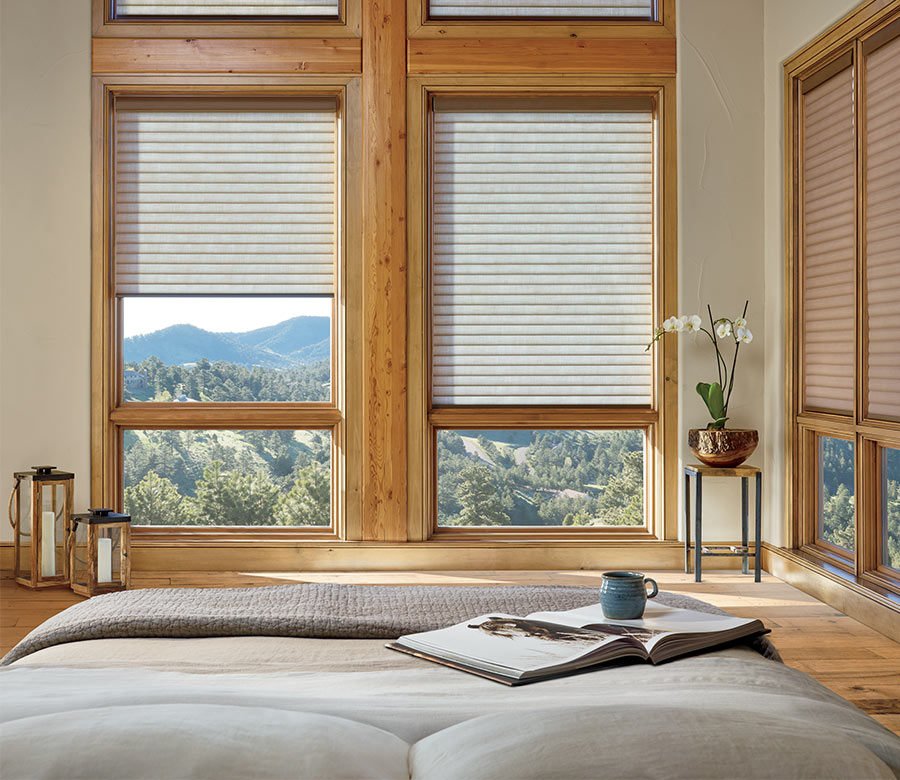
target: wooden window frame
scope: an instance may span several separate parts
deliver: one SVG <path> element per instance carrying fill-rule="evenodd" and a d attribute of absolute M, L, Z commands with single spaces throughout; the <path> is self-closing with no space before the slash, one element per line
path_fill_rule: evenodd
<path fill-rule="evenodd" d="M 338 19 L 296 19 L 272 21 L 261 17 L 240 16 L 229 19 L 182 18 L 176 19 L 116 19 L 113 14 L 113 0 L 92 0 L 92 33 L 94 37 L 131 38 L 337 38 L 345 37 L 359 38 L 361 26 L 361 0 L 340 0 Z"/>
<path fill-rule="evenodd" d="M 572 38 L 592 39 L 675 38 L 675 0 L 656 0 L 654 18 L 648 20 L 584 18 L 544 19 L 539 20 L 500 18 L 495 20 L 475 19 L 430 19 L 428 15 L 429 0 L 407 0 L 407 30 L 409 39 L 498 38 Z"/>
<path fill-rule="evenodd" d="M 123 432 L 128 429 L 189 429 L 329 430 L 331 434 L 332 524 L 329 528 L 240 527 L 239 534 L 256 539 L 359 539 L 361 521 L 358 497 L 360 404 L 358 356 L 360 326 L 359 303 L 360 206 L 357 197 L 348 195 L 359 190 L 360 84 L 357 77 L 330 77 L 311 81 L 280 77 L 264 77 L 241 83 L 214 77 L 130 77 L 97 77 L 93 78 L 92 213 L 92 497 L 101 496 L 103 505 L 122 509 L 122 478 Z M 299 403 L 243 402 L 191 404 L 122 402 L 121 305 L 114 292 L 113 223 L 113 139 L 116 98 L 125 97 L 217 96 L 229 98 L 329 96 L 337 99 L 339 128 L 338 185 L 339 214 L 332 321 L 332 402 Z M 234 540 L 234 529 L 215 527 L 134 527 L 135 542 L 171 539 Z"/>
<path fill-rule="evenodd" d="M 868 53 L 895 31 L 900 21 L 900 0 L 872 0 L 843 19 L 784 63 L 785 169 L 785 306 L 786 338 L 785 388 L 787 479 L 788 545 L 827 567 L 836 567 L 858 582 L 879 591 L 900 594 L 900 580 L 894 571 L 880 564 L 881 509 L 879 447 L 900 447 L 900 423 L 869 418 L 865 408 L 866 388 L 865 279 L 864 270 L 865 242 L 864 143 L 865 131 L 864 68 L 860 67 Z M 803 263 L 802 214 L 802 94 L 840 68 L 849 56 L 854 66 L 855 138 L 857 151 L 855 239 L 856 375 L 853 412 L 844 414 L 805 408 L 801 328 Z M 812 467 L 817 462 L 816 439 L 821 434 L 855 442 L 855 553 L 849 558 L 840 550 L 817 539 L 817 475 Z"/>
<path fill-rule="evenodd" d="M 597 539 L 658 540 L 677 539 L 677 382 L 676 345 L 660 340 L 653 357 L 653 398 L 649 407 L 556 406 L 486 407 L 432 407 L 430 388 L 430 262 L 429 191 L 431 98 L 438 95 L 509 95 L 552 94 L 589 97 L 630 95 L 649 97 L 655 102 L 654 285 L 653 320 L 659 321 L 677 306 L 675 135 L 675 86 L 673 78 L 587 79 L 516 79 L 514 85 L 495 77 L 410 79 L 408 89 L 408 203 L 421 205 L 417 214 L 410 214 L 408 242 L 409 275 L 408 312 L 409 368 L 409 450 L 410 520 L 408 532 L 411 540 L 506 540 L 534 538 L 562 541 Z M 436 527 L 436 430 L 453 429 L 594 429 L 639 428 L 645 430 L 645 508 L 647 523 L 645 527 L 465 529 Z"/>

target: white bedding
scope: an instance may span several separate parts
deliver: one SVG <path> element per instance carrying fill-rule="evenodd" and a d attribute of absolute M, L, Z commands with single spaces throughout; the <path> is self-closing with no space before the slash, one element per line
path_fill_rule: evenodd
<path fill-rule="evenodd" d="M 381 640 L 352 640 L 245 637 L 241 638 L 93 640 L 46 648 L 2 670 L 0 773 L 5 780 L 42 777 L 450 778 L 804 777 L 827 778 L 900 777 L 900 740 L 859 710 L 803 674 L 740 647 L 656 666 L 641 664 L 606 668 L 585 674 L 512 688 L 386 650 Z"/>

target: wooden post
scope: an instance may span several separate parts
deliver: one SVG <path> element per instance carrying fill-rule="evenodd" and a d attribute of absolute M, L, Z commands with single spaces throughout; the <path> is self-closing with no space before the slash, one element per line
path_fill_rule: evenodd
<path fill-rule="evenodd" d="M 406 301 L 406 53 L 405 0 L 367 0 L 363 4 L 363 115 L 364 119 L 363 182 L 363 311 L 366 342 L 363 371 L 366 406 L 363 425 L 362 538 L 374 541 L 405 541 L 407 522 L 407 471 L 406 448 L 407 430 Z"/>

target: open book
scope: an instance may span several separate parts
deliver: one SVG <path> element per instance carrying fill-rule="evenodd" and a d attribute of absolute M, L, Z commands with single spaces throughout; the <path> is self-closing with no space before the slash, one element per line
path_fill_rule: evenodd
<path fill-rule="evenodd" d="M 460 669 L 511 685 L 522 684 L 565 674 L 617 659 L 632 657 L 657 663 L 679 656 L 733 642 L 748 636 L 767 632 L 761 621 L 699 612 L 649 602 L 641 619 L 607 621 L 599 604 L 558 612 L 537 612 L 523 618 L 499 613 L 484 615 L 447 628 L 403 636 L 386 647 Z"/>

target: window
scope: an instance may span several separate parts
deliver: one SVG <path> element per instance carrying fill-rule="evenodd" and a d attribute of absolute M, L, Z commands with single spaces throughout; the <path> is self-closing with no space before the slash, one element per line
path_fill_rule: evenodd
<path fill-rule="evenodd" d="M 798 316 L 798 336 L 792 352 L 797 375 L 791 421 L 797 445 L 794 454 L 794 496 L 797 513 L 796 546 L 872 584 L 900 590 L 892 493 L 896 492 L 894 456 L 900 443 L 900 351 L 895 334 L 900 321 L 900 229 L 896 217 L 900 204 L 900 161 L 895 142 L 900 126 L 900 18 L 873 21 L 857 38 L 818 53 L 818 60 L 789 69 L 796 110 L 796 191 L 791 197 L 796 234 L 793 247 L 794 311 Z"/>
<path fill-rule="evenodd" d="M 586 19 L 653 19 L 655 7 L 653 0 L 568 0 L 564 3 L 547 0 L 428 0 L 429 17 L 433 19 L 526 19 L 532 20 L 577 18 Z"/>
<path fill-rule="evenodd" d="M 817 480 L 818 496 L 817 538 L 819 542 L 837 548 L 839 554 L 851 557 L 855 549 L 855 503 L 854 446 L 853 442 L 826 436 L 818 436 L 818 453 L 819 475 Z"/>
<path fill-rule="evenodd" d="M 658 364 L 646 349 L 660 297 L 653 283 L 657 273 L 658 119 L 655 96 L 536 94 L 473 96 L 439 92 L 431 98 L 430 183 L 430 396 L 428 400 L 435 483 L 433 532 L 454 533 L 474 526 L 493 531 L 523 527 L 557 528 L 560 533 L 609 529 L 648 533 L 656 516 L 652 498 L 659 460 L 650 443 L 658 440 Z M 566 417 L 583 421 L 581 425 L 551 424 Z"/>
<path fill-rule="evenodd" d="M 880 563 L 900 573 L 900 449 L 886 447 L 881 449 L 881 477 L 880 481 L 881 527 L 881 548 Z"/>
<path fill-rule="evenodd" d="M 543 430 L 516 429 L 512 430 L 438 430 L 437 435 L 437 527 L 506 526 L 565 527 L 645 526 L 644 497 L 644 437 L 641 431 Z"/>
<path fill-rule="evenodd" d="M 327 527 L 331 525 L 332 452 L 330 431 L 245 430 L 125 430 L 123 436 L 123 466 L 124 506 L 136 526 L 244 526 Z"/>
<path fill-rule="evenodd" d="M 116 405 L 107 422 L 115 438 L 119 493 L 136 526 L 280 526 L 330 530 L 335 479 L 333 450 L 340 434 L 341 351 L 335 295 L 339 282 L 340 101 L 339 97 L 203 95 L 189 96 L 115 95 L 110 102 L 113 129 L 112 188 L 111 314 L 116 323 L 111 385 Z"/>
<path fill-rule="evenodd" d="M 114 19 L 141 18 L 169 18 L 198 17 L 210 19 L 227 19 L 237 17 L 260 17 L 270 19 L 298 19 L 337 18 L 339 11 L 339 0 L 191 0 L 187 2 L 183 0 L 114 0 Z"/>

